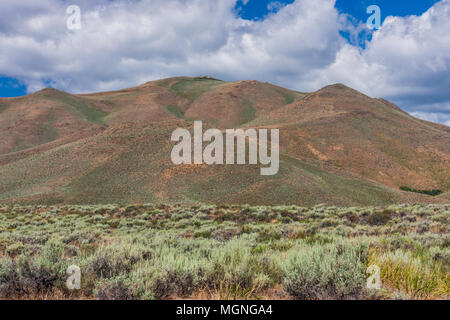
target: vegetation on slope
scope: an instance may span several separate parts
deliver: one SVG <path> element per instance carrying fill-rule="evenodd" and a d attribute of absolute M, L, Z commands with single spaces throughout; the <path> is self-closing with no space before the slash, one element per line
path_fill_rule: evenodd
<path fill-rule="evenodd" d="M 170 91 L 176 95 L 182 97 L 192 100 L 194 100 L 204 93 L 208 91 L 213 87 L 224 83 L 223 81 L 211 78 L 203 77 L 199 77 L 195 78 L 179 78 L 179 80 L 170 86 Z"/>
<path fill-rule="evenodd" d="M 184 114 L 178 106 L 174 105 L 168 105 L 166 108 L 169 112 L 177 117 L 177 118 L 184 119 Z"/>
<path fill-rule="evenodd" d="M 124 90 L 77 96 L 49 88 L 22 98 L 0 99 L 0 106 L 9 105 L 0 115 L 0 192 L 0 201 L 54 204 L 58 203 L 163 202 L 190 202 L 241 204 L 285 204 L 314 205 L 320 203 L 339 206 L 402 203 L 447 203 L 450 177 L 448 158 L 450 151 L 448 128 L 414 119 L 386 101 L 373 99 L 343 85 L 332 85 L 308 95 L 257 81 L 226 82 L 206 77 L 178 77 L 151 82 Z M 251 127 L 280 129 L 280 173 L 273 177 L 260 177 L 259 166 L 173 166 L 170 159 L 172 131 L 178 127 L 191 128 L 192 120 L 204 120 L 204 128 L 226 128 Z M 443 195 L 432 198 L 422 194 L 402 192 L 399 187 L 410 185 L 419 190 L 442 190 Z"/>
<path fill-rule="evenodd" d="M 432 196 L 437 196 L 443 193 L 442 190 L 436 190 L 438 189 L 430 190 L 419 190 L 403 186 L 401 186 L 400 189 L 404 191 L 417 193 L 424 194 Z"/>
<path fill-rule="evenodd" d="M 66 106 L 71 108 L 77 113 L 81 116 L 87 121 L 94 124 L 104 124 L 103 120 L 107 113 L 96 107 L 90 104 L 87 100 L 61 92 L 58 92 L 58 94 L 47 94 L 46 97 L 51 100 L 55 100 L 56 102 L 64 104 Z"/>

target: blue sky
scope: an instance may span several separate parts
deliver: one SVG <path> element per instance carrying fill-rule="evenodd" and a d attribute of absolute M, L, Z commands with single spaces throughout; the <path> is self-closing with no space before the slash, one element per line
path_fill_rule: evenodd
<path fill-rule="evenodd" d="M 337 0 L 335 7 L 341 12 L 351 15 L 360 21 L 365 21 L 367 18 L 366 9 L 371 5 L 378 5 L 382 10 L 382 21 L 387 16 L 392 15 L 397 16 L 420 15 L 440 0 Z M 291 4 L 295 0 L 280 0 L 276 1 L 270 0 L 257 0 L 249 1 L 245 4 L 246 0 L 239 0 L 236 6 L 241 16 L 246 19 L 261 19 L 265 16 L 270 13 L 268 4 L 277 2 L 283 5 Z"/>
<path fill-rule="evenodd" d="M 335 7 L 342 13 L 350 15 L 355 18 L 355 22 L 365 22 L 369 16 L 367 13 L 367 8 L 372 5 L 377 5 L 382 8 L 381 21 L 383 22 L 387 16 L 395 16 L 404 17 L 410 15 L 421 15 L 440 0 L 351 0 L 336 0 Z M 236 9 L 238 14 L 245 19 L 254 20 L 264 19 L 267 15 L 278 11 L 282 7 L 294 2 L 294 0 L 260 0 L 254 1 L 239 0 L 236 5 Z M 371 35 L 368 31 L 360 35 L 359 41 L 352 41 L 348 33 L 341 31 L 341 35 L 354 45 L 358 45 L 363 48 L 365 47 L 365 40 L 370 39 Z"/>
<path fill-rule="evenodd" d="M 0 77 L 0 97 L 13 97 L 20 96 L 26 94 L 26 87 L 24 84 L 17 80 L 12 78 L 4 77 Z"/>
<path fill-rule="evenodd" d="M 167 77 L 209 75 L 228 81 L 245 80 L 249 79 L 269 82 L 299 91 L 314 91 L 333 83 L 343 83 L 370 96 L 388 99 L 416 117 L 450 125 L 450 0 L 206 0 L 0 0 L 0 97 L 20 96 L 49 86 L 72 93 L 84 93 L 120 89 Z M 366 28 L 367 8 L 371 5 L 378 5 L 381 10 L 382 28 L 373 32 Z M 66 13 L 69 2 L 80 7 L 81 28 L 74 31 L 67 27 L 70 13 Z"/>

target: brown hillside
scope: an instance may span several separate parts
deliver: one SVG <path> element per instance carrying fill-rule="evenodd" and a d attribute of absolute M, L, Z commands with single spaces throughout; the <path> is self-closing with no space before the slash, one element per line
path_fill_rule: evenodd
<path fill-rule="evenodd" d="M 106 113 L 97 106 L 86 102 L 81 98 L 59 91 L 52 89 L 46 89 L 27 96 L 18 98 L 2 99 L 3 107 L 0 111 L 0 133 L 2 137 L 0 141 L 0 155 L 23 150 L 56 140 L 74 136 L 80 132 L 89 129 L 95 130 L 103 127 L 102 118 Z"/>
<path fill-rule="evenodd" d="M 321 203 L 340 205 L 372 205 L 403 202 L 435 202 L 448 203 L 450 186 L 450 128 L 413 118 L 388 101 L 371 98 L 341 84 L 331 85 L 313 93 L 306 94 L 255 81 L 225 82 L 208 77 L 179 77 L 150 82 L 124 90 L 83 95 L 72 95 L 49 88 L 21 98 L 0 99 L 0 133 L 5 137 L 0 143 L 0 201 L 63 202 L 193 202 L 272 204 L 295 204 L 310 205 Z M 262 177 L 257 166 L 175 166 L 170 162 L 171 132 L 178 127 L 192 128 L 192 120 L 205 120 L 205 126 L 224 128 L 249 127 L 280 128 L 281 161 L 279 175 Z M 441 189 L 445 194 L 435 197 L 398 190 L 400 185 L 422 190 Z"/>

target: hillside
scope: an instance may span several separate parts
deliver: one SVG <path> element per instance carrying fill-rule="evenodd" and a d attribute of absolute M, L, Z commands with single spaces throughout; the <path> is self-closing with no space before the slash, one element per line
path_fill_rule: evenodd
<path fill-rule="evenodd" d="M 0 143 L 0 202 L 91 203 L 122 202 L 186 202 L 314 205 L 320 203 L 335 205 L 375 205 L 404 202 L 425 202 L 448 203 L 450 199 L 450 128 L 414 118 L 388 101 L 371 98 L 341 84 L 332 85 L 312 93 L 302 93 L 255 81 L 226 82 L 208 77 L 179 77 L 150 82 L 137 87 L 117 91 L 80 95 L 73 95 L 52 89 L 46 89 L 24 97 L 0 99 L 0 133 L 4 138 Z M 194 119 L 205 121 L 204 126 L 222 128 L 253 127 L 280 128 L 280 172 L 274 176 L 260 176 L 258 166 L 210 166 L 204 165 L 174 166 L 170 160 L 172 131 L 178 127 L 192 128 Z M 436 197 L 399 190 L 403 186 L 420 190 L 442 190 L 443 194 Z"/>

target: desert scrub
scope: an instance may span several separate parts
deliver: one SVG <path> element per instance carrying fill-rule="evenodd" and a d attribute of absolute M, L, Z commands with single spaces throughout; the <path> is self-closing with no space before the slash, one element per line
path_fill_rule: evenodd
<path fill-rule="evenodd" d="M 377 260 L 382 266 L 386 265 L 397 273 L 384 272 L 383 285 L 391 294 L 382 297 L 439 298 L 448 296 L 449 252 L 449 205 L 398 205 L 386 207 L 354 207 L 350 208 L 328 207 L 323 205 L 307 208 L 292 206 L 269 207 L 265 206 L 161 205 L 144 204 L 138 205 L 45 206 L 2 206 L 0 212 L 0 298 L 53 297 L 81 297 L 105 299 L 156 299 L 201 297 L 232 299 L 274 298 L 266 295 L 283 286 L 287 293 L 286 298 L 309 299 L 349 299 L 365 297 L 365 269 L 368 265 L 366 250 L 368 246 L 372 252 L 370 264 Z M 80 293 L 70 292 L 65 288 L 66 268 L 70 265 L 80 266 L 82 273 Z M 403 267 L 403 263 L 415 266 L 412 270 L 422 279 L 432 279 L 433 289 L 411 289 L 414 282 L 404 275 L 409 267 Z M 397 250 L 403 252 L 404 258 L 393 257 Z M 432 276 L 434 271 L 439 269 L 439 276 Z"/>
<path fill-rule="evenodd" d="M 218 288 L 222 283 L 235 288 L 248 289 L 263 288 L 268 284 L 265 280 L 270 279 L 269 275 L 274 266 L 271 266 L 266 254 L 253 254 L 249 244 L 253 242 L 251 237 L 244 235 L 243 237 L 229 241 L 225 246 L 217 248 L 211 252 L 211 259 L 214 268 L 208 276 L 209 285 L 214 288 Z"/>
<path fill-rule="evenodd" d="M 132 246 L 128 244 L 115 244 L 107 246 L 103 245 L 97 248 L 94 254 L 88 257 L 85 261 L 85 270 L 89 273 L 94 275 L 98 278 L 110 278 L 124 274 L 130 273 L 136 263 L 146 257 L 150 253 L 139 250 L 139 246 Z"/>
<path fill-rule="evenodd" d="M 365 291 L 367 251 L 367 247 L 360 243 L 339 242 L 331 244 L 307 246 L 301 243 L 291 249 L 287 258 L 283 263 L 284 281 L 284 288 L 291 296 L 297 299 L 359 299 L 365 297 Z"/>
<path fill-rule="evenodd" d="M 94 296 L 102 300 L 133 300 L 137 298 L 135 294 L 135 290 L 133 287 L 133 283 L 128 276 L 120 276 L 108 279 L 103 279 L 98 282 L 94 290 Z"/>
<path fill-rule="evenodd" d="M 151 263 L 151 269 L 156 271 L 152 275 L 151 280 L 152 278 L 151 288 L 156 298 L 163 298 L 175 294 L 181 297 L 186 297 L 193 293 L 193 291 L 197 289 L 204 279 L 203 277 L 209 268 L 208 262 L 195 254 L 191 255 L 182 255 L 175 250 L 172 249 L 161 255 Z"/>
<path fill-rule="evenodd" d="M 0 296 L 5 297 L 31 296 L 38 295 L 36 296 L 45 295 L 52 292 L 56 289 L 63 290 L 63 286 L 66 269 L 68 265 L 66 261 L 62 258 L 64 253 L 62 245 L 57 243 L 48 243 L 43 247 L 42 251 L 39 255 L 32 257 L 25 255 L 21 255 L 14 260 L 8 257 L 4 257 L 0 259 Z"/>
<path fill-rule="evenodd" d="M 384 225 L 390 220 L 393 215 L 393 212 L 390 210 L 386 209 L 382 211 L 377 211 L 371 214 L 368 219 L 369 224 L 374 225 Z"/>

